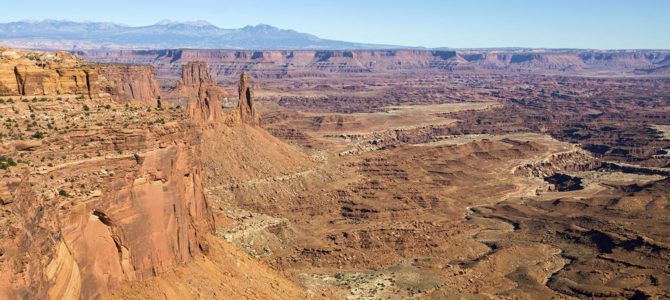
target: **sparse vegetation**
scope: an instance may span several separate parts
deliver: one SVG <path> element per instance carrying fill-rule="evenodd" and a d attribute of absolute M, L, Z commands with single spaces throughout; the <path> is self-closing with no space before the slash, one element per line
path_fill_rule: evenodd
<path fill-rule="evenodd" d="M 9 169 L 9 168 L 17 165 L 17 163 L 11 158 L 5 157 L 7 156 L 0 155 L 0 169 L 5 170 Z"/>

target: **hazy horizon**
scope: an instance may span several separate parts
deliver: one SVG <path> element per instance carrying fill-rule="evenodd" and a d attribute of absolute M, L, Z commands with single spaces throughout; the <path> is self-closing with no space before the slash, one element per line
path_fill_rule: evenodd
<path fill-rule="evenodd" d="M 324 39 L 363 43 L 435 48 L 536 48 L 559 49 L 670 49 L 670 37 L 662 31 L 670 26 L 670 19 L 666 15 L 670 8 L 670 1 L 650 0 L 622 3 L 598 0 L 585 3 L 574 0 L 563 1 L 559 3 L 540 3 L 525 0 L 501 1 L 483 0 L 463 2 L 427 0 L 420 4 L 389 1 L 369 1 L 362 3 L 351 0 L 317 3 L 301 0 L 280 3 L 263 1 L 229 1 L 195 0 L 187 3 L 180 1 L 138 1 L 120 0 L 104 6 L 81 0 L 59 1 L 36 0 L 30 3 L 6 3 L 0 14 L 0 22 L 5 23 L 26 20 L 40 20 L 44 19 L 99 22 L 109 22 L 131 26 L 152 25 L 162 20 L 187 21 L 204 20 L 220 28 L 241 28 L 248 25 L 266 24 L 277 27 L 315 35 Z"/>

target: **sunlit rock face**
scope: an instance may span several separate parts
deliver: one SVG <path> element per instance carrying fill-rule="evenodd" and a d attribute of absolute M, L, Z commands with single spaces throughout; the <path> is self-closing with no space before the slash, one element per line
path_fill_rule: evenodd
<path fill-rule="evenodd" d="M 105 70 L 106 75 L 120 76 L 114 80 L 100 77 L 97 67 L 80 64 L 76 59 L 22 51 L 11 57 L 3 54 L 1 66 L 5 77 L 7 70 L 18 70 L 10 89 L 3 90 L 7 102 L 2 102 L 3 121 L 31 120 L 30 126 L 3 127 L 3 138 L 0 147 L 3 163 L 0 186 L 0 299 L 30 298 L 41 299 L 93 299 L 125 282 L 144 279 L 170 271 L 189 262 L 209 249 L 204 237 L 213 231 L 214 223 L 212 213 L 205 198 L 201 168 L 197 153 L 200 147 L 200 128 L 180 109 L 147 107 L 145 100 L 156 96 L 150 81 L 145 92 L 134 88 L 144 78 L 151 81 L 150 67 L 115 66 Z M 101 90 L 107 84 L 114 91 L 122 91 L 129 86 L 137 94 L 116 96 L 129 97 L 122 100 Z M 3 86 L 12 80 L 3 77 Z M 20 97 L 34 94 L 42 96 L 26 98 Z M 28 59 L 29 55 L 37 55 L 38 59 Z M 30 60 L 34 65 L 22 65 Z M 126 87 L 114 86 L 124 82 Z"/>

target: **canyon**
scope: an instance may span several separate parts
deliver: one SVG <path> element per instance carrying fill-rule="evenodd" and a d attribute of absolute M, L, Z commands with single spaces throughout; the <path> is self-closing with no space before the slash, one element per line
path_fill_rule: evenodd
<path fill-rule="evenodd" d="M 159 78 L 177 78 L 179 74 L 179 66 L 185 62 L 196 60 L 208 63 L 212 68 L 212 73 L 218 80 L 245 71 L 257 78 L 293 78 L 327 76 L 331 74 L 370 74 L 408 72 L 432 73 L 457 72 L 467 73 L 484 72 L 555 74 L 623 75 L 628 74 L 667 74 L 670 52 L 665 50 L 600 51 L 596 50 L 412 50 L 405 49 L 391 50 L 212 50 L 191 49 L 173 49 L 169 50 L 91 50 L 73 51 L 78 55 L 92 61 L 105 62 L 151 64 L 157 68 Z"/>
<path fill-rule="evenodd" d="M 88 64 L 74 56 L 2 49 L 0 63 L 3 67 L 2 116 L 4 127 L 1 135 L 3 164 L 0 198 L 3 207 L 1 240 L 2 298 L 40 298 L 61 299 L 98 298 L 122 284 L 161 276 L 189 264 L 213 264 L 214 256 L 203 262 L 202 256 L 226 247 L 217 241 L 209 242 L 215 230 L 214 214 L 205 196 L 202 165 L 198 159 L 201 132 L 224 115 L 219 104 L 209 103 L 211 90 L 223 91 L 208 80 L 208 72 L 198 63 L 184 68 L 184 75 L 198 90 L 189 101 L 189 109 L 184 110 L 168 105 L 157 105 L 158 92 L 152 67 L 141 66 Z M 240 109 L 230 119 L 240 124 L 249 118 L 243 115 L 248 110 Z M 223 254 L 245 260 L 244 255 L 229 249 Z M 284 280 L 277 284 L 301 294 L 291 283 Z M 264 268 L 247 259 L 246 268 Z M 272 270 L 253 275 L 264 279 Z M 269 291 L 276 299 L 280 295 Z"/>
<path fill-rule="evenodd" d="M 256 50 L 95 50 L 43 52 L 2 48 L 0 52 L 0 261 L 0 298 L 103 299 L 524 299 L 660 299 L 670 297 L 668 221 L 670 161 L 670 78 L 666 73 L 669 51 L 521 50 Z"/>

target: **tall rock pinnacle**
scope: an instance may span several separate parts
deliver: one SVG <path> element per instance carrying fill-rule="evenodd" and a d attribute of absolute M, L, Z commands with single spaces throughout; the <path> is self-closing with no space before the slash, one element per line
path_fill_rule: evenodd
<path fill-rule="evenodd" d="M 214 84 L 214 81 L 211 75 L 207 69 L 206 63 L 202 62 L 189 62 L 182 66 L 182 83 L 189 85 Z"/>
<path fill-rule="evenodd" d="M 223 97 L 226 96 L 225 91 L 217 85 L 208 70 L 205 62 L 189 62 L 182 66 L 182 78 L 178 83 L 172 96 L 187 98 L 187 105 L 189 114 L 194 121 L 201 124 L 210 124 L 223 117 L 223 111 L 221 105 Z"/>
<path fill-rule="evenodd" d="M 260 125 L 260 117 L 257 113 L 254 107 L 253 90 L 249 83 L 249 77 L 247 73 L 243 72 L 240 77 L 239 90 L 238 88 L 239 96 L 239 101 L 238 106 L 240 114 L 241 121 L 248 124 L 255 125 Z"/>

